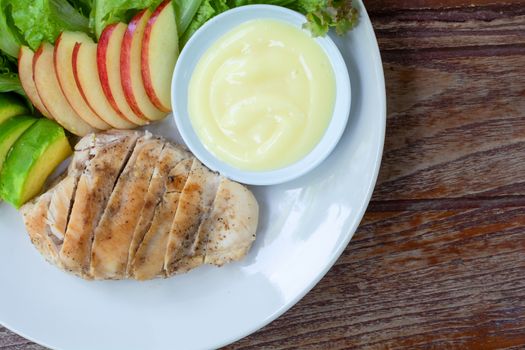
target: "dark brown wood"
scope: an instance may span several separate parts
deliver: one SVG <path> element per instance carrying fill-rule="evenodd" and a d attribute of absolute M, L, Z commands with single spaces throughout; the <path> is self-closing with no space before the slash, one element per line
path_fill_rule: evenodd
<path fill-rule="evenodd" d="M 359 229 L 343 255 L 323 280 L 298 304 L 277 320 L 253 335 L 227 347 L 227 349 L 353 349 L 521 349 L 525 348 L 525 1 L 466 0 L 373 0 L 366 3 L 375 28 L 383 58 L 388 98 L 388 124 L 383 163 L 377 187 L 368 211 Z M 0 349 L 42 349 L 5 330 L 0 330 Z"/>

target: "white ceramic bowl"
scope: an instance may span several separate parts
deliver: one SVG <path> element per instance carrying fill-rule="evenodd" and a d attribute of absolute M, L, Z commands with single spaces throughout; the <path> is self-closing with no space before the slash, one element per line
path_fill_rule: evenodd
<path fill-rule="evenodd" d="M 336 94 L 333 116 L 323 137 L 314 149 L 300 160 L 288 166 L 270 171 L 247 171 L 236 168 L 218 159 L 204 146 L 193 128 L 188 111 L 188 87 L 194 70 L 201 57 L 211 45 L 223 35 L 244 22 L 255 19 L 272 19 L 282 21 L 301 28 L 306 21 L 304 16 L 291 10 L 282 7 L 269 5 L 251 5 L 233 9 L 225 12 L 209 21 L 194 34 L 183 49 L 176 65 L 172 82 L 172 100 L 173 112 L 178 129 L 184 141 L 197 158 L 209 168 L 229 178 L 246 184 L 257 185 L 269 185 L 281 183 L 294 179 L 310 171 L 322 162 L 336 146 L 346 126 L 350 112 L 351 94 L 350 80 L 347 67 L 340 52 L 334 43 L 328 36 L 315 39 L 328 56 L 335 74 Z"/>

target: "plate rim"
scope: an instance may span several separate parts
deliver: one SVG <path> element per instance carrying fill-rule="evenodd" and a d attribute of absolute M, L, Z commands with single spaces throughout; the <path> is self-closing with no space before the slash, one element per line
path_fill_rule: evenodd
<path fill-rule="evenodd" d="M 326 266 L 321 271 L 310 283 L 308 287 L 304 289 L 293 298 L 257 325 L 239 336 L 231 337 L 228 341 L 218 344 L 216 348 L 221 348 L 244 338 L 256 332 L 274 321 L 288 311 L 306 296 L 326 275 L 335 264 L 342 254 L 352 239 L 366 212 L 374 191 L 377 181 L 382 160 L 386 131 L 387 106 L 386 95 L 386 89 L 383 64 L 376 35 L 373 26 L 363 2 L 359 0 L 359 4 L 361 13 L 360 17 L 365 18 L 370 25 L 371 33 L 374 40 L 374 59 L 378 59 L 376 68 L 379 72 L 379 89 L 382 93 L 381 100 L 381 116 L 384 123 L 381 123 L 380 138 L 381 141 L 376 154 L 374 173 L 368 189 L 365 204 L 356 215 L 358 219 L 354 225 L 349 229 L 344 240 L 339 245 Z"/>

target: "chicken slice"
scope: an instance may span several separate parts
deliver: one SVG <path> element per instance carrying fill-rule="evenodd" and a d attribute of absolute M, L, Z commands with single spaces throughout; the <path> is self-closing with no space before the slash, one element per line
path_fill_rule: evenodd
<path fill-rule="evenodd" d="M 112 193 L 99 223 L 95 230 L 92 251 L 90 273 L 94 279 L 121 279 L 125 277 L 129 249 L 134 229 L 138 223 L 155 165 L 164 145 L 163 141 L 153 137 L 148 133 L 137 141 L 135 148 Z"/>
<path fill-rule="evenodd" d="M 179 199 L 179 203 L 173 224 L 170 231 L 166 252 L 164 265 L 167 275 L 184 272 L 203 263 L 203 258 L 187 259 L 195 255 L 198 246 L 202 236 L 199 230 L 200 225 L 206 218 L 210 210 L 218 188 L 220 177 L 202 165 L 198 160 L 194 159 L 190 174 Z"/>
<path fill-rule="evenodd" d="M 180 162 L 170 171 L 166 185 L 166 190 L 161 202 L 157 207 L 151 225 L 135 255 L 132 265 L 131 273 L 134 278 L 140 280 L 145 280 L 160 276 L 164 276 L 164 261 L 168 237 L 177 209 L 180 195 L 186 182 L 190 172 L 193 159 L 188 159 Z"/>
<path fill-rule="evenodd" d="M 258 222 L 259 209 L 258 204 L 252 192 L 242 185 L 227 179 L 223 178 L 219 186 L 212 210 L 204 225 L 204 231 L 207 233 L 204 263 L 221 266 L 232 261 L 237 261 L 241 259 L 246 255 L 255 239 Z"/>
<path fill-rule="evenodd" d="M 140 214 L 138 222 L 133 232 L 131 243 L 129 249 L 128 257 L 127 276 L 130 276 L 132 264 L 137 251 L 151 225 L 157 207 L 161 201 L 166 190 L 166 184 L 170 170 L 180 162 L 186 159 L 192 159 L 193 157 L 189 152 L 181 147 L 166 143 L 164 148 L 161 153 L 153 173 L 145 199 L 144 205 Z"/>
<path fill-rule="evenodd" d="M 64 235 L 70 210 L 71 203 L 74 192 L 75 182 L 81 174 L 89 155 L 89 147 L 76 152 L 69 166 L 68 173 L 75 176 L 68 176 L 64 173 L 53 182 L 50 189 L 43 194 L 21 208 L 30 237 L 37 248 L 48 260 L 60 266 L 58 256 Z"/>
<path fill-rule="evenodd" d="M 59 183 L 55 187 L 51 194 L 49 209 L 46 216 L 46 221 L 49 227 L 50 232 L 60 243 L 63 241 L 66 229 L 71 206 L 75 191 L 78 177 L 71 177 L 67 176 Z"/>
<path fill-rule="evenodd" d="M 94 138 L 90 137 L 86 137 L 86 141 L 75 147 L 75 152 L 67 171 L 67 175 L 52 188 L 52 195 L 47 216 L 47 223 L 49 226 L 50 233 L 52 233 L 60 248 L 63 241 L 74 200 L 78 181 L 88 162 L 91 151 L 94 146 Z"/>
<path fill-rule="evenodd" d="M 254 240 L 258 222 L 258 205 L 254 196 L 246 187 L 222 177 L 213 203 L 213 207 L 199 227 L 197 237 L 194 243 L 196 246 L 194 255 L 184 257 L 178 265 L 175 273 L 184 273 L 204 263 L 219 266 L 229 262 L 242 259 L 249 250 Z"/>
<path fill-rule="evenodd" d="M 49 232 L 49 228 L 46 222 L 52 192 L 50 191 L 45 193 L 21 207 L 20 211 L 22 214 L 27 231 L 33 244 L 46 260 L 54 264 L 58 264 L 58 249 L 55 243 L 51 238 Z"/>
<path fill-rule="evenodd" d="M 60 254 L 60 258 L 64 268 L 69 271 L 84 277 L 90 277 L 88 273 L 91 253 L 91 248 L 94 231 L 106 206 L 108 200 L 119 175 L 129 158 L 140 134 L 136 132 L 123 132 L 113 131 L 102 134 L 98 134 L 95 138 L 95 145 L 91 151 L 89 160 L 78 182 L 74 201 Z M 95 137 L 91 134 L 86 137 Z"/>

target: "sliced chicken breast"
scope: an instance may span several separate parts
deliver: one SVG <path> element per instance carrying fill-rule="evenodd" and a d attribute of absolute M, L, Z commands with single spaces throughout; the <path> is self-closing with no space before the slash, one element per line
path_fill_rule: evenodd
<path fill-rule="evenodd" d="M 246 255 L 255 239 L 258 222 L 258 215 L 259 211 L 258 204 L 253 194 L 247 188 L 242 185 L 227 179 L 223 178 L 219 186 L 212 210 L 204 225 L 204 231 L 207 233 L 204 263 L 220 266 L 230 262 L 239 260 Z"/>
<path fill-rule="evenodd" d="M 242 259 L 249 250 L 255 238 L 258 221 L 258 205 L 254 196 L 246 187 L 225 178 L 221 178 L 212 209 L 199 227 L 195 243 L 196 247 L 194 255 L 184 257 L 178 265 L 174 273 L 184 273 L 203 264 L 212 264 L 218 266 Z"/>
<path fill-rule="evenodd" d="M 49 190 L 21 208 L 27 230 L 32 242 L 47 260 L 66 270 L 86 279 L 114 279 L 133 278 L 142 280 L 182 273 L 205 263 L 218 266 L 244 258 L 253 243 L 258 223 L 258 205 L 252 193 L 245 187 L 222 177 L 206 168 L 186 150 L 143 132 L 135 131 L 112 131 L 83 137 L 75 148 L 75 152 L 66 175 L 57 179 Z"/>
<path fill-rule="evenodd" d="M 166 186 L 166 191 L 160 204 L 158 205 L 153 218 L 152 223 L 139 248 L 132 263 L 132 274 L 135 279 L 144 280 L 160 276 L 165 276 L 164 269 L 164 261 L 168 237 L 177 209 L 180 195 L 189 175 L 193 159 L 188 159 L 178 163 L 170 172 Z"/>
<path fill-rule="evenodd" d="M 126 164 L 140 134 L 136 133 L 112 131 L 114 132 L 97 135 L 95 139 L 95 145 L 91 151 L 90 158 L 79 180 L 63 244 L 60 253 L 60 259 L 65 269 L 81 276 L 88 277 L 91 248 L 94 231 L 98 223 L 118 177 Z"/>
<path fill-rule="evenodd" d="M 50 237 L 49 230 L 46 220 L 48 210 L 51 199 L 52 192 L 47 192 L 21 207 L 20 212 L 22 213 L 25 225 L 31 241 L 38 251 L 43 255 L 45 259 L 51 263 L 58 265 L 58 249 L 56 245 Z"/>
<path fill-rule="evenodd" d="M 206 218 L 210 210 L 218 188 L 220 177 L 205 167 L 196 158 L 193 162 L 190 174 L 179 199 L 179 203 L 173 224 L 169 236 L 165 259 L 165 270 L 168 275 L 187 271 L 189 262 L 186 258 L 194 256 L 201 240 L 203 237 L 203 233 L 199 231 L 200 225 Z M 191 267 L 194 267 L 202 263 L 204 256 L 198 257 L 195 263 L 192 258 Z"/>
<path fill-rule="evenodd" d="M 131 156 L 125 168 L 117 181 L 101 219 L 95 231 L 92 250 L 90 274 L 96 279 L 121 279 L 125 277 L 129 249 L 134 230 L 140 218 L 140 214 L 144 206 L 146 196 L 156 162 L 164 146 L 164 142 L 157 138 L 153 138 L 149 133 L 139 139 Z"/>
<path fill-rule="evenodd" d="M 62 243 L 64 238 L 68 219 L 70 212 L 79 177 L 75 177 L 71 176 L 64 179 L 58 184 L 51 193 L 51 198 L 48 212 L 46 218 L 51 233 Z"/>
<path fill-rule="evenodd" d="M 67 175 L 53 187 L 51 199 L 47 216 L 47 222 L 50 231 L 58 241 L 59 248 L 63 242 L 68 221 L 73 203 L 79 179 L 85 168 L 91 152 L 94 146 L 94 138 L 88 137 L 85 142 L 78 144 L 68 169 Z"/>
<path fill-rule="evenodd" d="M 168 181 L 169 172 L 180 162 L 187 159 L 193 159 L 192 154 L 178 146 L 174 146 L 167 143 L 161 153 L 158 161 L 153 172 L 142 210 L 139 216 L 138 222 L 133 232 L 131 243 L 129 248 L 127 272 L 128 277 L 132 273 L 131 269 L 134 258 L 137 251 L 152 223 L 156 208 L 159 206 L 166 191 L 166 185 Z"/>

